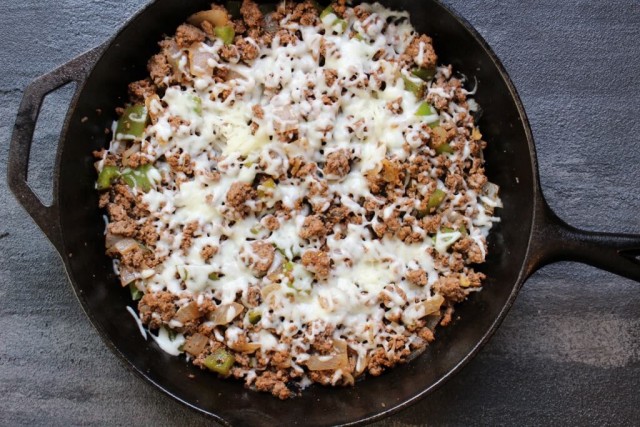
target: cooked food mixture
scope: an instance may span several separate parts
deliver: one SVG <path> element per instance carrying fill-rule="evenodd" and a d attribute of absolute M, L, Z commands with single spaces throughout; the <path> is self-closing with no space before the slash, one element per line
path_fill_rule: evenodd
<path fill-rule="evenodd" d="M 106 245 L 121 281 L 138 301 L 139 319 L 163 350 L 218 374 L 243 379 L 247 386 L 288 399 L 310 384 L 349 385 L 365 374 L 377 375 L 423 350 L 434 338 L 434 328 L 451 323 L 454 305 L 480 289 L 484 276 L 472 268 L 486 259 L 486 238 L 500 203 L 495 185 L 487 182 L 483 167 L 484 140 L 473 119 L 477 106 L 449 66 L 440 66 L 429 36 L 416 33 L 407 13 L 389 10 L 376 3 L 348 7 L 341 1 L 324 8 L 311 1 L 282 3 L 268 12 L 247 0 L 196 13 L 160 44 L 161 51 L 148 62 L 149 78 L 130 84 L 131 103 L 120 110 L 109 148 L 96 152 L 100 203 L 108 212 Z"/>

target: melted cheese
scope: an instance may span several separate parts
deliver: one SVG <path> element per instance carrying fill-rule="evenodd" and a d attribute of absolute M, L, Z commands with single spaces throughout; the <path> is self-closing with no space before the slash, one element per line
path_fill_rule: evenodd
<path fill-rule="evenodd" d="M 449 270 L 435 267 L 432 249 L 442 254 L 461 237 L 461 232 L 437 233 L 434 241 L 426 235 L 421 243 L 406 244 L 396 237 L 373 238 L 369 228 L 392 216 L 395 210 L 408 211 L 418 204 L 404 196 L 385 208 L 381 217 L 348 225 L 341 239 L 329 234 L 325 246 L 333 265 L 328 280 L 320 282 L 298 260 L 305 250 L 321 248 L 319 240 L 303 240 L 299 234 L 309 210 L 302 203 L 305 199 L 324 210 L 337 201 L 354 214 L 364 214 L 363 199 L 385 204 L 372 195 L 365 174 L 379 174 L 385 157 L 409 161 L 428 135 L 421 125 L 446 118 L 435 114 L 421 118 L 415 114 L 422 101 L 406 90 L 404 78 L 415 79 L 395 61 L 415 35 L 405 12 L 393 12 L 377 4 L 364 6 L 372 13 L 363 23 L 350 18 L 345 31 L 333 13 L 326 16 L 318 27 L 305 27 L 282 19 L 281 26 L 301 33 L 300 41 L 283 46 L 276 36 L 270 46 L 260 46 L 260 56 L 249 66 L 238 61 L 226 62 L 219 57 L 220 42 L 199 45 L 199 52 L 209 55 L 208 65 L 227 68 L 231 78 L 221 83 L 208 76 L 198 77 L 190 87 L 169 86 L 160 102 L 154 101 L 151 107 L 156 120 L 145 132 L 149 142 L 145 153 L 156 159 L 155 188 L 143 195 L 160 237 L 154 251 L 165 258 L 144 280 L 147 292 L 168 291 L 200 303 L 209 298 L 226 305 L 246 296 L 251 287 L 274 288 L 255 311 L 261 312 L 260 331 L 250 333 L 249 340 L 260 344 L 262 353 L 275 349 L 292 351 L 294 367 L 308 359 L 309 342 L 318 324 L 333 326 L 336 337 L 347 336 L 350 348 L 358 354 L 358 367 L 364 363 L 368 351 L 387 345 L 389 336 L 406 333 L 404 324 L 382 320 L 400 317 L 412 322 L 421 316 L 419 304 L 402 313 L 403 304 L 433 299 L 433 284 Z M 232 185 L 238 182 L 254 184 L 258 174 L 279 179 L 275 188 L 259 187 L 267 195 L 247 207 L 262 203 L 270 213 L 278 202 L 291 211 L 290 218 L 280 218 L 280 228 L 266 231 L 254 209 L 244 218 L 232 217 L 226 198 Z M 342 149 L 351 153 L 350 171 L 343 178 L 327 177 L 327 194 L 309 192 L 321 182 L 322 172 L 299 179 L 286 175 L 292 159 L 298 156 L 306 163 L 324 164 L 327 154 Z M 474 215 L 468 226 L 470 234 L 485 254 L 484 241 L 494 219 L 471 191 L 468 211 Z M 259 258 L 250 245 L 256 240 L 263 240 L 278 248 L 267 276 L 257 276 L 244 260 Z M 170 169 L 162 156 L 175 156 L 192 161 L 193 176 L 172 172 L 180 179 L 166 184 Z M 168 353 L 177 355 L 184 338 L 181 334 L 171 341 L 164 328 L 154 340 Z M 214 333 L 218 341 L 235 344 L 244 331 L 236 325 Z M 193 222 L 199 225 L 188 250 L 181 249 L 183 226 Z M 420 268 L 427 274 L 427 286 L 416 286 L 406 279 L 407 273 Z M 450 100 L 453 94 L 431 84 L 427 92 Z M 216 246 L 217 253 L 205 260 L 200 252 L 207 246 Z M 187 72 L 186 52 L 175 58 L 183 71 Z M 482 196 L 479 200 L 491 207 L 499 206 L 500 201 Z M 325 66 L 318 66 L 321 43 L 325 46 Z M 291 279 L 275 274 L 287 264 Z M 335 73 L 337 81 L 328 86 L 325 73 Z M 372 59 L 380 50 L 393 59 Z M 292 338 L 289 348 L 280 341 L 279 335 Z M 420 46 L 417 63 L 424 61 L 424 45 Z M 426 185 L 419 189 L 423 195 L 432 190 Z M 471 155 L 467 145 L 462 158 Z M 453 105 L 457 115 L 465 110 Z M 440 66 L 439 76 L 449 71 Z M 425 233 L 416 226 L 414 232 Z"/>

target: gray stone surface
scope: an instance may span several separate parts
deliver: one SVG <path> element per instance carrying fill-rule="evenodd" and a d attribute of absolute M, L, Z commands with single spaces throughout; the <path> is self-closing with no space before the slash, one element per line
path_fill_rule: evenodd
<path fill-rule="evenodd" d="M 504 62 L 522 96 L 536 138 L 543 189 L 552 207 L 566 220 L 585 229 L 640 233 L 640 175 L 627 172 L 640 162 L 640 4 L 637 0 L 595 1 L 582 0 L 522 2 L 517 0 L 485 1 L 446 0 L 478 29 Z M 640 414 L 640 284 L 583 265 L 564 263 L 544 268 L 527 282 L 513 308 L 493 340 L 464 371 L 424 401 L 378 425 L 532 425 L 543 424 L 638 425 Z M 211 425 L 210 421 L 160 394 L 130 374 L 97 336 L 75 299 L 55 251 L 10 194 L 2 178 L 0 186 L 0 425 Z M 0 176 L 5 177 L 9 136 L 23 88 L 29 81 L 102 41 L 112 34 L 145 0 L 108 0 L 89 2 L 77 0 L 0 1 L 0 115 Z M 54 146 L 69 90 L 52 96 L 39 127 L 30 182 L 42 194 L 49 192 L 53 161 L 48 148 Z"/>

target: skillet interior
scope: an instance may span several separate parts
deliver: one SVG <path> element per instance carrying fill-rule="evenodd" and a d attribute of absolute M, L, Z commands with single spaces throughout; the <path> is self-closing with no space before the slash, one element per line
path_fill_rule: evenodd
<path fill-rule="evenodd" d="M 436 342 L 420 357 L 381 376 L 360 382 L 354 388 L 332 389 L 313 386 L 296 399 L 281 402 L 268 395 L 245 390 L 239 381 L 225 381 L 189 365 L 182 359 L 168 356 L 151 341 L 144 341 L 125 306 L 132 305 L 128 291 L 120 289 L 104 251 L 102 212 L 97 207 L 97 194 L 93 186 L 96 178 L 91 151 L 108 145 L 108 138 L 103 131 L 114 119 L 114 109 L 125 101 L 127 83 L 145 77 L 147 59 L 157 51 L 156 43 L 164 33 L 170 33 L 194 11 L 208 7 L 209 1 L 182 2 L 159 0 L 135 17 L 114 39 L 89 76 L 69 113 L 67 131 L 62 140 L 59 168 L 58 187 L 65 252 L 63 256 L 72 282 L 85 310 L 106 341 L 143 376 L 174 397 L 225 422 L 244 424 L 274 423 L 316 425 L 350 423 L 382 415 L 432 389 L 475 352 L 501 320 L 523 280 L 523 269 L 529 244 L 536 192 L 535 156 L 528 126 L 515 92 L 511 92 L 507 77 L 488 49 L 464 23 L 435 1 L 392 0 L 381 2 L 393 8 L 409 10 L 414 27 L 432 37 L 441 63 L 451 63 L 455 69 L 478 81 L 477 100 L 485 111 L 479 124 L 489 146 L 485 153 L 488 178 L 500 186 L 505 208 L 498 213 L 504 221 L 495 227 L 489 240 L 490 254 L 487 263 L 480 268 L 488 277 L 485 289 L 462 304 L 456 312 L 460 318 L 447 328 L 438 331 Z M 91 119 L 84 124 L 80 119 L 85 116 Z"/>

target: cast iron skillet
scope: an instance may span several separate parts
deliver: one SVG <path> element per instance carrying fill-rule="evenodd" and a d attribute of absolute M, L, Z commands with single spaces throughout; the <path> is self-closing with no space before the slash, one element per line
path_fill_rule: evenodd
<path fill-rule="evenodd" d="M 210 0 L 183 2 L 172 0 L 158 0 L 133 17 L 113 39 L 34 81 L 27 87 L 17 117 L 9 154 L 8 179 L 12 191 L 59 252 L 77 296 L 83 308 L 109 347 L 141 376 L 175 399 L 226 424 L 291 424 L 316 425 L 355 424 L 371 421 L 405 408 L 438 387 L 467 363 L 491 337 L 511 306 L 523 282 L 540 266 L 558 260 L 582 261 L 640 282 L 640 236 L 583 232 L 564 223 L 548 208 L 539 186 L 534 144 L 523 106 L 503 66 L 480 35 L 465 20 L 437 1 L 390 0 L 382 2 L 393 8 L 408 10 L 415 28 L 432 36 L 441 61 L 479 82 L 476 99 L 485 111 L 479 123 L 489 146 L 485 154 L 489 179 L 500 186 L 504 209 L 497 211 L 502 220 L 491 232 L 488 262 L 481 269 L 488 277 L 484 291 L 474 294 L 456 310 L 461 319 L 437 333 L 437 340 L 422 356 L 379 377 L 359 382 L 354 388 L 334 389 L 313 386 L 297 398 L 282 402 L 266 394 L 245 390 L 239 381 L 224 381 L 160 350 L 152 340 L 144 341 L 125 307 L 132 304 L 127 289 L 120 290 L 104 249 L 103 222 L 97 204 L 98 195 L 94 188 L 95 175 L 91 151 L 107 145 L 110 138 L 102 131 L 112 123 L 114 109 L 125 101 L 127 83 L 145 77 L 147 59 L 157 51 L 156 42 L 196 11 L 207 8 Z M 26 183 L 29 150 L 43 96 L 68 82 L 77 82 L 77 90 L 69 108 L 57 152 L 53 204 L 44 206 Z"/>

